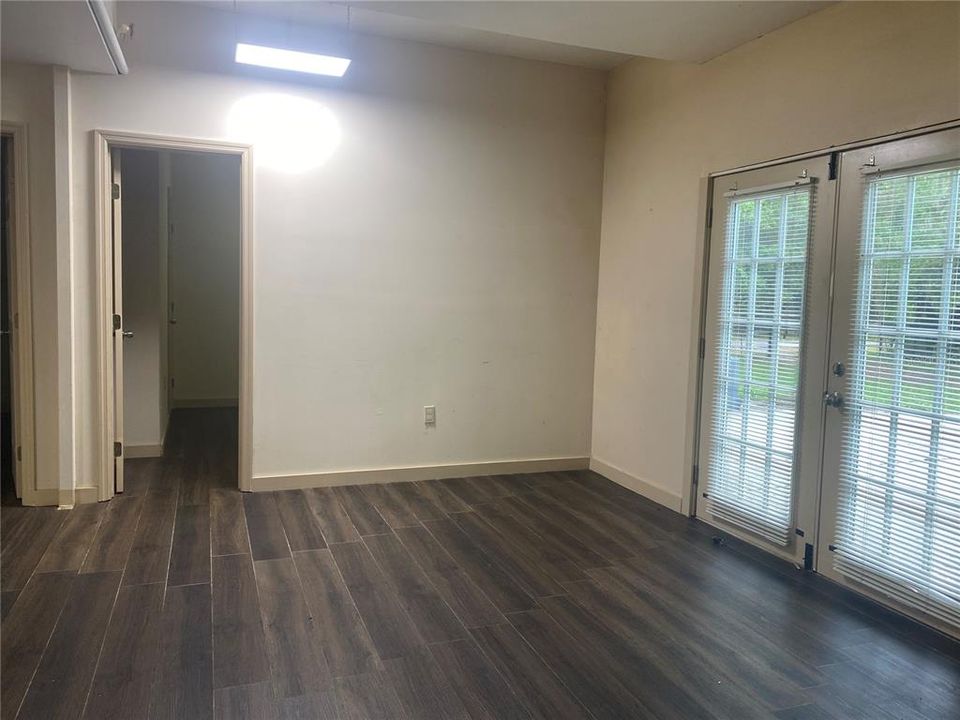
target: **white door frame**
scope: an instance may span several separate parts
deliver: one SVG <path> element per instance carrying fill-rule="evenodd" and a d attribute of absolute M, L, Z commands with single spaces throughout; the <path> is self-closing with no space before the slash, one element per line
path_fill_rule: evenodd
<path fill-rule="evenodd" d="M 26 125 L 3 121 L 0 131 L 11 139 L 13 150 L 12 162 L 10 166 L 12 181 L 12 203 L 8 239 L 11 262 L 8 268 L 9 280 L 13 286 L 17 317 L 15 327 L 11 328 L 11 356 L 12 381 L 14 438 L 20 447 L 20 458 L 16 460 L 16 447 L 14 465 L 21 498 L 24 505 L 44 505 L 36 490 L 35 410 L 32 317 L 31 270 L 31 241 L 29 215 L 28 136 Z"/>
<path fill-rule="evenodd" d="M 95 216 L 97 296 L 97 338 L 100 422 L 98 429 L 99 469 L 98 500 L 107 500 L 114 496 L 113 459 L 113 445 L 117 420 L 114 416 L 114 373 L 112 287 L 113 270 L 110 150 L 115 147 L 174 151 L 215 153 L 239 156 L 241 163 L 241 251 L 239 435 L 238 488 L 244 491 L 252 490 L 252 420 L 253 320 L 252 151 L 250 145 L 213 140 L 102 130 L 95 130 L 93 134 L 95 166 Z"/>

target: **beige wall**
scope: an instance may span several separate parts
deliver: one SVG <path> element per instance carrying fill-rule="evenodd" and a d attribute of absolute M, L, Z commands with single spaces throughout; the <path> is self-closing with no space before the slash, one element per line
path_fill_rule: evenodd
<path fill-rule="evenodd" d="M 845 3 L 817 13 L 700 66 L 638 59 L 613 71 L 609 85 L 596 350 L 592 451 L 599 468 L 613 473 L 659 500 L 678 508 L 688 479 L 690 436 L 689 409 L 702 219 L 698 210 L 702 178 L 712 172 L 960 117 L 960 3 Z"/>
<path fill-rule="evenodd" d="M 604 162 L 605 75 L 587 70 L 387 40 L 358 39 L 350 50 L 356 64 L 344 81 L 278 82 L 275 75 L 223 66 L 215 73 L 186 67 L 222 42 L 201 8 L 191 8 L 210 43 L 186 43 L 173 69 L 136 61 L 127 77 L 98 76 L 3 64 L 3 117 L 30 122 L 34 193 L 35 281 L 38 405 L 40 483 L 92 486 L 97 476 L 94 262 L 91 131 L 100 128 L 249 142 L 254 145 L 254 472 L 262 475 L 592 454 L 600 463 L 675 507 L 685 486 L 700 221 L 697 208 L 702 179 L 712 171 L 959 117 L 958 4 L 847 4 L 834 6 L 703 65 L 636 60 L 611 73 Z M 425 432 L 421 410 L 424 404 L 438 405 L 438 428 Z M 305 113 L 312 118 L 309 132 L 285 121 Z M 56 161 L 51 148 L 73 146 Z"/>
<path fill-rule="evenodd" d="M 344 81 L 272 82 L 257 72 L 217 74 L 134 64 L 128 77 L 74 75 L 72 108 L 77 361 L 78 477 L 94 477 L 97 471 L 94 258 L 91 131 L 97 128 L 252 142 L 254 163 L 253 228 L 254 255 L 253 460 L 255 476 L 589 455 L 602 162 L 605 75 L 596 71 L 387 40 L 367 39 L 353 45 L 355 67 Z M 428 431 L 423 426 L 423 405 L 437 405 L 438 427 Z M 288 123 L 303 113 L 312 118 L 309 128 Z M 151 37 L 145 20 L 137 18 L 138 36 Z M 315 151 L 317 163 L 302 164 Z"/>
<path fill-rule="evenodd" d="M 171 390 L 173 406 L 200 406 L 237 404 L 239 385 L 241 202 L 241 173 L 239 157 L 226 155 L 172 153 L 170 217 L 173 229 L 170 239 L 169 296 L 177 323 L 169 328 L 169 371 L 175 382 Z"/>

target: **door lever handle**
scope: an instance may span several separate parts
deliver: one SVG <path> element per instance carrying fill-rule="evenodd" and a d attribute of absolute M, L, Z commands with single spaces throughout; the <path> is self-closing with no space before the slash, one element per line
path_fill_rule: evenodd
<path fill-rule="evenodd" d="M 122 331 L 122 337 L 125 339 L 132 339 L 134 336 L 134 332 L 132 331 Z"/>

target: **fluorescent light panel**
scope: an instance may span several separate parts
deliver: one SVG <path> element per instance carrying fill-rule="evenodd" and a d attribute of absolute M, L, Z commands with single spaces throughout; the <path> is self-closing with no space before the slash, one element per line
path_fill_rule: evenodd
<path fill-rule="evenodd" d="M 351 63 L 350 59 L 243 43 L 237 43 L 235 61 L 239 63 L 328 76 L 342 77 Z"/>

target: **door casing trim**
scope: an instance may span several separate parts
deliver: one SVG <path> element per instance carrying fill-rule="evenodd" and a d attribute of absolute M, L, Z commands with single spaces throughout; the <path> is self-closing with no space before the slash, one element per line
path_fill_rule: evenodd
<path fill-rule="evenodd" d="M 241 491 L 252 490 L 252 409 L 254 316 L 253 311 L 254 281 L 253 264 L 253 161 L 251 145 L 210 139 L 102 130 L 93 130 L 95 183 L 94 187 L 96 254 L 98 393 L 100 420 L 97 428 L 98 500 L 103 501 L 113 497 L 113 440 L 115 431 L 112 335 L 112 281 L 113 271 L 111 206 L 110 149 L 116 147 L 125 148 L 225 154 L 239 156 L 241 163 L 241 242 L 239 435 L 238 486 Z"/>

